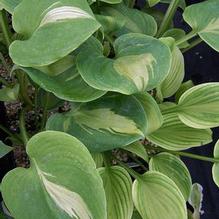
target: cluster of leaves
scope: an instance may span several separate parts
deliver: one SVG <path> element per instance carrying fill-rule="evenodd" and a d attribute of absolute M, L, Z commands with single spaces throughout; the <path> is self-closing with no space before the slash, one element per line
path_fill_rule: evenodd
<path fill-rule="evenodd" d="M 180 151 L 188 148 L 205 145 L 213 140 L 211 128 L 219 126 L 219 82 L 207 83 L 195 86 L 191 81 L 184 82 L 184 63 L 183 52 L 203 41 L 219 52 L 219 0 L 210 0 L 186 7 L 184 0 L 161 0 L 170 5 L 165 15 L 153 8 L 160 0 L 149 0 L 141 10 L 133 8 L 135 1 L 129 0 L 13 0 L 0 0 L 1 12 L 2 42 L 9 47 L 9 54 L 14 64 L 11 73 L 16 75 L 18 83 L 8 85 L 5 81 L 1 79 L 5 86 L 0 90 L 0 101 L 13 101 L 18 99 L 22 102 L 24 111 L 40 105 L 44 110 L 41 132 L 28 139 L 23 118 L 23 110 L 20 117 L 21 135 L 16 134 L 12 139 L 24 142 L 30 161 L 30 169 L 18 168 L 8 173 L 2 181 L 1 188 L 4 201 L 12 216 L 17 219 L 71 219 L 138 219 L 176 219 L 198 218 L 201 210 L 201 187 L 196 184 L 192 185 L 191 177 L 187 168 L 178 155 L 194 157 L 200 157 Z M 135 158 L 146 170 L 144 174 L 140 174 L 114 156 L 113 149 L 124 150 Z M 183 17 L 192 30 L 188 33 L 173 26 L 172 17 L 179 6 L 183 12 Z M 212 172 L 215 183 L 219 186 L 219 143 L 215 145 L 214 158 L 200 158 L 214 163 Z M 53 111 L 65 101 L 69 101 L 72 110 L 64 113 L 54 113 L 47 119 L 48 112 Z M 35 87 L 36 99 L 34 104 L 28 93 L 29 84 Z M 13 36 L 9 29 L 6 11 L 12 15 Z M 1 143 L 0 151 L 1 157 L 12 149 Z M 187 200 L 193 207 L 194 213 L 189 212 L 186 207 Z M 112 159 L 117 160 L 117 165 L 112 165 Z M 168 97 L 172 97 L 170 103 Z"/>

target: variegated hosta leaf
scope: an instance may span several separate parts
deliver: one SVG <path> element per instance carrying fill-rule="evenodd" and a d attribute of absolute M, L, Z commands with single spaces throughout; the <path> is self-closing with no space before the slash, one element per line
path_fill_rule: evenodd
<path fill-rule="evenodd" d="M 15 8 L 23 1 L 21 0 L 9 0 L 11 1 L 7 0 L 0 0 L 0 8 L 2 8 L 9 12 L 11 14 L 13 13 Z"/>
<path fill-rule="evenodd" d="M 132 191 L 134 204 L 137 209 L 141 215 L 143 219 L 183 219 L 187 219 L 186 201 L 185 201 L 183 196 L 179 189 L 176 185 L 170 178 L 159 172 L 149 171 L 142 176 L 142 178 L 135 180 Z"/>
<path fill-rule="evenodd" d="M 219 187 L 219 162 L 215 163 L 214 164 L 212 170 L 213 179 L 216 185 Z M 214 152 L 214 157 L 218 159 L 219 159 L 219 140 L 218 140 L 215 145 Z"/>
<path fill-rule="evenodd" d="M 75 138 L 64 133 L 51 131 L 47 131 L 38 134 L 31 138 L 27 145 L 27 151 L 32 165 L 29 169 L 17 168 L 9 172 L 4 178 L 2 182 L 1 188 L 5 203 L 9 210 L 13 218 L 20 219 L 69 219 L 75 218 L 80 219 L 106 219 L 106 206 L 104 190 L 102 182 L 91 156 L 83 144 Z M 11 195 L 16 193 L 16 196 Z"/>
<path fill-rule="evenodd" d="M 63 114 L 55 114 L 49 118 L 46 129 L 64 131 L 76 137 L 86 145 L 91 152 L 99 152 L 109 150 L 116 148 L 123 147 L 144 137 L 147 129 L 147 118 L 143 108 L 137 99 L 131 96 L 124 96 L 116 94 L 110 94 L 112 95 L 105 96 L 97 100 L 90 103 L 83 104 L 67 113 Z"/>
<path fill-rule="evenodd" d="M 185 73 L 184 62 L 184 58 L 179 48 L 173 42 L 172 53 L 172 60 L 170 69 L 168 74 L 164 81 L 163 81 L 159 87 L 161 93 L 163 98 L 166 98 L 171 96 L 174 95 L 179 88 L 183 80 Z M 164 40 L 168 40 L 170 38 L 161 38 Z"/>
<path fill-rule="evenodd" d="M 187 81 L 181 84 L 180 88 L 178 90 L 175 95 L 175 99 L 177 103 L 184 92 L 185 92 L 194 86 L 193 82 L 191 81 L 193 80 L 188 80 L 190 81 Z"/>
<path fill-rule="evenodd" d="M 162 37 L 171 37 L 175 39 L 176 41 L 180 39 L 186 35 L 186 32 L 182 29 L 177 28 L 174 28 L 167 30 L 163 35 Z M 182 48 L 185 48 L 189 46 L 189 45 L 188 41 L 185 42 L 177 46 L 181 49 Z"/>
<path fill-rule="evenodd" d="M 215 127 L 219 125 L 219 84 L 218 82 L 213 82 L 211 83 L 207 83 L 195 86 L 188 90 L 180 97 L 178 105 L 177 110 L 180 120 L 188 126 L 200 129 L 209 128 Z"/>
<path fill-rule="evenodd" d="M 113 167 L 100 168 L 99 171 L 100 175 L 102 178 L 106 196 L 107 206 L 107 219 L 131 219 L 133 211 L 132 192 L 132 182 L 131 178 L 128 173 L 125 169 L 119 166 L 111 166 Z"/>
<path fill-rule="evenodd" d="M 141 158 L 147 162 L 148 162 L 149 158 L 148 160 L 148 155 L 143 145 L 138 141 L 136 142 L 135 142 L 123 148 L 125 150 L 137 155 L 137 156 Z"/>
<path fill-rule="evenodd" d="M 13 26 L 16 32 L 24 36 L 25 40 L 17 40 L 12 43 L 10 47 L 10 55 L 15 64 L 25 67 L 41 66 L 48 65 L 64 57 L 76 49 L 92 35 L 101 25 L 96 21 L 86 0 L 37 0 L 39 1 L 31 0 L 23 0 L 16 8 L 13 14 Z M 22 18 L 25 13 L 25 19 Z"/>
<path fill-rule="evenodd" d="M 164 122 L 161 128 L 151 134 L 147 136 L 147 139 L 153 143 L 163 148 L 174 151 L 187 149 L 192 147 L 205 145 L 212 141 L 212 133 L 210 129 L 195 129 L 187 126 L 183 123 L 180 120 L 177 115 L 178 114 L 173 113 L 171 114 L 165 114 L 164 117 Z"/>
<path fill-rule="evenodd" d="M 4 157 L 4 156 L 13 150 L 13 148 L 4 144 L 1 140 L 0 142 L 0 158 Z"/>
<path fill-rule="evenodd" d="M 190 174 L 185 164 L 177 157 L 171 154 L 163 152 L 152 157 L 149 163 L 149 169 L 153 171 L 157 171 L 162 173 L 167 176 L 176 183 L 176 184 L 180 190 L 185 199 L 185 201 L 188 201 L 190 194 L 192 186 L 192 182 Z"/>
<path fill-rule="evenodd" d="M 136 9 L 129 8 L 124 4 L 123 3 L 110 7 L 105 7 L 101 9 L 102 14 L 114 17 L 117 20 L 125 20 L 125 26 L 120 30 L 116 32 L 116 36 L 128 33 L 141 33 L 147 35 L 153 36 L 156 34 L 157 30 L 157 26 L 156 22 L 152 16 L 146 13 L 140 11 Z"/>
<path fill-rule="evenodd" d="M 138 93 L 140 94 L 135 94 L 135 96 L 139 101 L 143 107 L 145 111 L 147 116 L 148 122 L 147 134 L 149 134 L 155 131 L 160 128 L 163 123 L 163 117 L 160 110 L 158 105 L 154 99 L 150 94 L 146 93 Z"/>
<path fill-rule="evenodd" d="M 85 82 L 84 81 L 78 72 L 74 63 L 67 70 L 60 74 L 56 76 L 51 76 L 42 72 L 39 70 L 32 68 L 25 68 L 19 67 L 25 72 L 26 72 L 31 79 L 42 88 L 47 91 L 52 93 L 59 98 L 63 99 L 63 100 L 79 102 L 86 102 L 91 101 L 100 97 L 104 95 L 106 92 L 98 90 L 95 89 L 91 87 Z"/>
<path fill-rule="evenodd" d="M 209 0 L 196 4 L 192 5 L 186 8 L 184 13 L 183 15 L 184 19 L 192 28 L 195 33 L 198 33 L 201 38 L 209 45 L 217 51 L 219 51 L 219 9 L 218 11 L 219 5 L 219 1 L 217 0 Z"/>
<path fill-rule="evenodd" d="M 165 44 L 154 38 L 141 34 L 125 34 L 118 38 L 115 42 L 114 46 L 116 55 L 115 59 L 106 58 L 103 54 L 103 49 L 98 41 L 94 38 L 92 38 L 85 43 L 78 56 L 77 61 L 77 67 L 84 80 L 91 86 L 97 89 L 108 91 L 114 91 L 125 94 L 131 94 L 153 89 L 160 84 L 167 74 L 170 66 L 171 58 L 170 50 Z"/>

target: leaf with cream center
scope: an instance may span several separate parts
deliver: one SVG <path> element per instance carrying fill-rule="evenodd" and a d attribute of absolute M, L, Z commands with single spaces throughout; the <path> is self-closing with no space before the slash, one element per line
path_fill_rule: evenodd
<path fill-rule="evenodd" d="M 77 58 L 77 67 L 83 79 L 91 86 L 97 89 L 108 91 L 115 91 L 124 94 L 131 94 L 153 89 L 161 83 L 167 75 L 169 70 L 171 59 L 170 49 L 162 42 L 152 37 L 140 34 L 125 34 L 118 38 L 114 44 L 115 54 L 115 59 L 104 57 L 100 42 L 93 38 L 87 41 L 83 46 Z M 94 54 L 91 56 L 88 54 Z"/>
<path fill-rule="evenodd" d="M 75 138 L 65 133 L 52 131 L 47 131 L 38 134 L 31 138 L 27 145 L 27 152 L 30 158 L 31 166 L 29 169 L 17 168 L 8 173 L 4 178 L 2 182 L 2 192 L 5 203 L 13 217 L 17 219 L 73 219 L 106 219 L 106 206 L 105 195 L 102 181 L 96 169 L 95 163 L 85 146 Z M 10 194 L 17 194 L 15 198 Z M 16 179 L 16 185 L 14 183 Z"/>
<path fill-rule="evenodd" d="M 10 47 L 10 55 L 15 64 L 25 67 L 29 67 L 44 66 L 53 63 L 69 54 L 76 49 L 92 35 L 101 25 L 96 21 L 86 0 L 41 0 L 37 1 L 33 0 L 23 0 L 15 9 L 13 16 L 13 26 L 16 32 L 24 36 L 24 40 L 15 40 Z M 25 14 L 25 19 L 23 19 L 23 14 Z"/>
<path fill-rule="evenodd" d="M 55 114 L 49 118 L 46 129 L 64 131 L 76 137 L 86 145 L 91 152 L 100 152 L 116 148 L 123 147 L 144 137 L 147 130 L 147 116 L 141 104 L 135 97 L 129 96 L 124 96 L 116 94 L 110 94 L 112 95 L 105 96 L 95 101 L 77 106 L 67 113 L 63 114 Z"/>

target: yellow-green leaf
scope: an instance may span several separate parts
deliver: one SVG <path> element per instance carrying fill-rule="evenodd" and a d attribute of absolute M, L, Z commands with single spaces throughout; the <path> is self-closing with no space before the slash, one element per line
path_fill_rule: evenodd
<path fill-rule="evenodd" d="M 209 129 L 197 129 L 186 126 L 185 124 L 181 122 L 176 113 L 173 113 L 169 114 L 164 114 L 164 122 L 160 129 L 145 137 L 148 139 L 148 140 L 157 145 L 166 149 L 175 151 L 187 149 L 192 147 L 201 146 L 207 144 L 212 141 L 212 131 Z"/>
<path fill-rule="evenodd" d="M 179 189 L 176 185 L 170 178 L 159 172 L 149 171 L 143 175 L 140 179 L 136 179 L 133 185 L 132 193 L 133 197 L 134 204 L 138 211 L 142 217 L 142 219 L 183 219 L 187 219 L 186 202 L 182 194 Z"/>
<path fill-rule="evenodd" d="M 131 219 L 133 211 L 132 190 L 132 182 L 131 178 L 128 173 L 125 169 L 119 166 L 111 166 L 113 167 L 100 168 L 99 171 L 100 175 L 102 178 L 106 196 L 107 206 L 107 219 Z"/>
<path fill-rule="evenodd" d="M 207 83 L 195 86 L 184 92 L 182 96 L 180 97 L 177 109 L 176 109 L 179 116 L 180 120 L 188 126 L 195 128 L 202 129 L 215 127 L 219 125 L 219 84 L 218 82 L 213 82 L 211 83 Z"/>
<path fill-rule="evenodd" d="M 183 162 L 177 157 L 171 154 L 165 152 L 156 155 L 151 158 L 149 164 L 149 169 L 151 170 L 160 172 L 167 176 L 176 183 L 176 184 L 182 193 L 185 199 L 185 201 L 188 201 L 191 191 L 192 186 L 192 182 L 190 174 L 187 168 Z"/>

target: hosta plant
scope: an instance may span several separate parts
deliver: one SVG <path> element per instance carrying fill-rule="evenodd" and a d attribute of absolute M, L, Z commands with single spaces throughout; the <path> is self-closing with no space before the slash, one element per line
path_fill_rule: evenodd
<path fill-rule="evenodd" d="M 184 81 L 185 70 L 183 53 L 203 41 L 215 50 L 219 52 L 219 0 L 208 0 L 187 7 L 184 0 L 143 0 L 144 6 L 139 9 L 134 0 L 0 0 L 1 48 L 0 58 L 11 80 L 0 77 L 3 86 L 0 90 L 0 100 L 8 104 L 15 101 L 20 103 L 19 131 L 9 130 L 1 124 L 0 128 L 8 134 L 8 138 L 12 143 L 11 148 L 0 141 L 0 157 L 4 156 L 16 146 L 24 147 L 30 163 L 26 168 L 17 168 L 9 172 L 3 179 L 0 187 L 4 202 L 4 208 L 14 219 L 174 219 L 201 218 L 202 187 L 198 184 L 193 184 L 189 171 L 181 159 L 182 156 L 213 162 L 212 176 L 214 181 L 219 187 L 219 143 L 215 144 L 214 157 L 205 157 L 185 152 L 186 149 L 206 145 L 212 141 L 212 128 L 219 126 L 219 82 L 206 83 L 195 85 L 190 81 Z M 189 33 L 175 27 L 173 21 L 176 10 L 182 12 L 184 21 L 191 27 Z M 34 129 L 29 130 L 27 124 L 27 115 L 31 112 L 39 113 L 39 118 Z M 165 14 L 157 8 L 160 3 L 167 5 L 167 10 Z M 187 202 L 193 207 L 193 211 L 187 210 Z M 133 162 L 138 168 L 133 168 Z"/>

